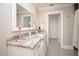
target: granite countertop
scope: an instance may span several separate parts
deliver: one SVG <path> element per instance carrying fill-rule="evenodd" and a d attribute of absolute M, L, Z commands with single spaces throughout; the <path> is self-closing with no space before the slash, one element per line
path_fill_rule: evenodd
<path fill-rule="evenodd" d="M 43 40 L 46 35 L 46 33 L 38 33 L 40 34 L 36 34 L 32 36 L 28 37 L 23 37 L 23 38 L 16 41 L 17 40 L 12 40 L 7 42 L 7 45 L 11 45 L 16 46 L 27 48 L 33 48 L 42 40 Z"/>

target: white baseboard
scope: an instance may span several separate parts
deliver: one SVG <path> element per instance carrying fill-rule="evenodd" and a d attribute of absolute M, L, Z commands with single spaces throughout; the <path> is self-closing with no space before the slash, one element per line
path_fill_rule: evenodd
<path fill-rule="evenodd" d="M 71 45 L 64 45 L 60 48 L 69 49 L 73 49 L 73 46 Z"/>

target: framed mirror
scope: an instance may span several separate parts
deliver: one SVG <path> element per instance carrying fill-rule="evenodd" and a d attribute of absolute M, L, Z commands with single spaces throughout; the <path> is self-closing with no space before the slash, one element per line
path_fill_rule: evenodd
<path fill-rule="evenodd" d="M 21 25 L 22 26 L 22 30 L 25 30 L 30 28 L 31 29 L 35 29 L 33 27 L 33 23 L 35 27 L 35 21 L 32 19 L 34 18 L 32 14 L 27 11 L 24 7 L 17 3 L 13 3 L 12 6 L 12 11 L 13 9 L 12 14 L 12 31 L 17 31 L 19 26 Z"/>
<path fill-rule="evenodd" d="M 17 23 L 17 27 L 19 27 L 20 24 L 23 28 L 24 29 L 32 27 L 31 26 L 32 21 L 32 17 L 30 13 L 20 5 L 18 4 L 16 4 L 17 12 L 17 16 L 16 14 L 17 18 L 16 19 Z"/>
<path fill-rule="evenodd" d="M 37 16 L 35 16 L 25 9 L 25 7 L 23 7 L 23 5 L 16 3 L 12 3 L 12 31 L 18 31 L 18 29 L 21 25 L 22 29 L 20 30 L 30 30 L 38 28 L 37 27 L 37 22 L 36 19 L 37 21 L 36 17 Z"/>

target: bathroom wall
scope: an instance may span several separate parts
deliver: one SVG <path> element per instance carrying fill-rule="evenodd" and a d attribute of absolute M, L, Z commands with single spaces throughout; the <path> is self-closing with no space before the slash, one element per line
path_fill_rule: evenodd
<path fill-rule="evenodd" d="M 6 43 L 6 39 L 7 35 L 11 33 L 12 29 L 12 25 L 11 27 L 12 21 L 12 5 L 9 3 L 0 3 L 0 56 L 3 55 L 7 55 Z"/>
<path fill-rule="evenodd" d="M 56 8 L 51 8 L 39 10 L 39 13 L 40 25 L 43 26 L 42 28 L 47 31 L 48 31 L 48 20 L 47 16 L 48 18 L 48 13 L 51 12 L 62 11 L 63 13 L 63 30 L 64 28 L 63 33 L 64 31 L 63 38 L 63 45 L 70 46 L 72 46 L 73 36 L 73 32 L 74 18 L 74 10 L 73 6 L 66 6 L 68 7 Z"/>

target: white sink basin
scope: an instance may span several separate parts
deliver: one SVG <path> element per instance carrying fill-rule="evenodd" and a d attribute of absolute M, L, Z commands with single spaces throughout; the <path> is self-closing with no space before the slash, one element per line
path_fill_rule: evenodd
<path fill-rule="evenodd" d="M 38 42 L 40 39 L 38 38 L 32 38 L 30 39 L 25 41 L 23 45 L 24 46 L 33 48 Z"/>

